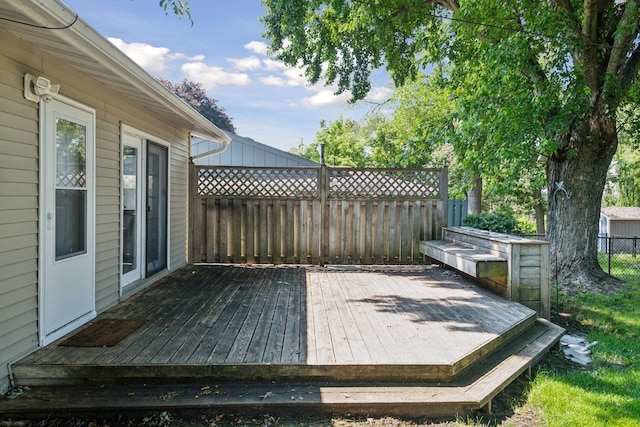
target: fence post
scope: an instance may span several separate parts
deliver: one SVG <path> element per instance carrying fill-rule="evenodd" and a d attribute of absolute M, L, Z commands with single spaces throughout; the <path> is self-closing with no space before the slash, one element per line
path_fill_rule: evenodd
<path fill-rule="evenodd" d="M 608 274 L 611 274 L 611 256 L 613 251 L 612 248 L 613 240 L 612 242 L 612 237 L 608 237 L 607 239 L 608 245 L 607 243 L 608 261 Z"/>
<path fill-rule="evenodd" d="M 324 252 L 325 244 L 325 231 L 327 226 L 326 209 L 326 204 L 328 189 L 327 168 L 324 162 L 324 153 L 323 146 L 320 147 L 322 148 L 321 155 L 321 163 L 318 170 L 318 192 L 320 199 L 320 223 L 318 241 L 319 266 L 324 267 L 325 256 Z"/>
<path fill-rule="evenodd" d="M 633 258 L 636 258 L 637 256 L 637 241 L 638 237 L 636 236 L 634 236 L 633 241 Z"/>
<path fill-rule="evenodd" d="M 435 239 L 440 239 L 442 235 L 442 228 L 447 226 L 448 214 L 448 167 L 446 162 L 441 170 L 439 180 L 439 193 L 441 201 L 442 207 L 441 218 L 438 218 L 436 221 Z"/>
<path fill-rule="evenodd" d="M 189 211 L 188 218 L 188 228 L 189 232 L 187 235 L 188 243 L 187 241 L 188 253 L 188 263 L 194 264 L 195 247 L 194 242 L 195 208 L 195 197 L 197 190 L 197 174 L 195 171 L 195 167 L 192 156 L 189 158 L 188 173 L 188 199 L 189 197 L 188 206 Z"/>

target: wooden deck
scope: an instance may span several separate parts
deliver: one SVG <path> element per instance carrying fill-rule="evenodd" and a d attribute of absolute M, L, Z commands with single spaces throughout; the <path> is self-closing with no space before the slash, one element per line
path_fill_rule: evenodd
<path fill-rule="evenodd" d="M 332 382 L 338 396 L 350 385 L 367 383 L 365 388 L 350 389 L 342 394 L 355 397 L 346 403 L 358 406 L 355 396 L 360 396 L 371 414 L 375 396 L 384 396 L 386 414 L 403 407 L 416 415 L 428 410 L 455 414 L 489 405 L 492 397 L 545 353 L 559 338 L 559 331 L 537 321 L 535 311 L 487 292 L 455 274 L 436 267 L 373 267 L 348 270 L 314 267 L 274 267 L 217 265 L 184 267 L 98 317 L 141 318 L 147 322 L 115 346 L 102 348 L 64 347 L 54 343 L 31 354 L 11 367 L 17 386 L 59 386 L 101 384 L 181 384 L 245 381 L 267 384 L 269 392 L 285 382 Z M 12 403 L 17 408 L 29 404 L 29 398 Z M 288 404 L 287 385 L 282 385 L 284 404 Z M 449 407 L 439 400 L 456 395 Z M 239 393 L 239 405 L 247 405 L 245 393 Z M 398 388 L 413 385 L 419 389 L 406 389 L 401 393 Z M 291 404 L 312 404 L 312 399 Z M 405 393 L 398 403 L 393 396 Z M 257 398 L 256 405 L 264 406 L 265 402 Z M 70 387 L 69 393 L 77 392 L 77 387 Z M 65 402 L 75 401 L 67 394 Z M 449 383 L 447 390 L 437 388 Z M 328 403 L 326 395 L 319 404 Z"/>
<path fill-rule="evenodd" d="M 55 343 L 32 354 L 14 366 L 14 372 L 48 370 L 53 376 L 76 376 L 64 374 L 88 366 L 115 367 L 136 377 L 135 367 L 157 368 L 157 375 L 178 374 L 181 369 L 185 377 L 206 375 L 261 377 L 297 377 L 318 376 L 338 380 L 360 379 L 364 376 L 380 379 L 450 380 L 466 367 L 533 323 L 536 317 L 534 311 L 491 294 L 454 275 L 443 275 L 444 270 L 437 268 L 362 269 L 347 271 L 308 267 L 197 266 L 180 270 L 132 298 L 105 313 L 101 317 L 147 319 L 146 323 L 115 346 L 106 348 L 61 347 Z M 239 373 L 237 365 L 246 365 Z"/>

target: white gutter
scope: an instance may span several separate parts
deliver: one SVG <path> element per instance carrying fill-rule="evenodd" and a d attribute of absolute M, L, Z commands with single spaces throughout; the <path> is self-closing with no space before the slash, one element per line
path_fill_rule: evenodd
<path fill-rule="evenodd" d="M 230 139 L 227 141 L 213 141 L 215 142 L 219 142 L 223 145 L 221 147 L 193 156 L 189 157 L 191 161 L 201 158 L 220 153 L 225 151 L 230 143 L 231 143 L 231 139 L 232 138 L 226 137 Z M 208 138 L 192 134 L 191 139 L 195 136 L 205 139 L 209 139 Z"/>

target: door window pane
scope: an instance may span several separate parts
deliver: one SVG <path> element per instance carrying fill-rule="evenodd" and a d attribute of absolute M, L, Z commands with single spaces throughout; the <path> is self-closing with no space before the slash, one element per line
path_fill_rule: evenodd
<path fill-rule="evenodd" d="M 86 191 L 82 190 L 78 190 L 56 189 L 56 219 L 55 224 L 56 246 L 56 261 L 78 255 L 86 253 Z"/>
<path fill-rule="evenodd" d="M 58 118 L 56 121 L 56 187 L 67 187 L 84 188 L 86 184 L 86 126 L 63 119 Z"/>
<path fill-rule="evenodd" d="M 56 254 L 55 259 L 59 260 L 86 253 L 86 227 L 87 205 L 86 182 L 86 126 L 59 118 L 56 121 L 56 179 L 55 202 L 55 242 Z"/>
<path fill-rule="evenodd" d="M 138 150 L 133 147 L 125 146 L 123 152 L 123 258 L 122 273 L 125 274 L 136 269 L 138 265 L 137 234 L 138 198 Z"/>

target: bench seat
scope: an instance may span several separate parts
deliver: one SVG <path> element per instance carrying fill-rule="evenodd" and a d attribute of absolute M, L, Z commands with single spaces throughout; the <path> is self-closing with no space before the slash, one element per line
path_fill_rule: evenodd
<path fill-rule="evenodd" d="M 508 260 L 506 257 L 494 254 L 481 248 L 468 246 L 458 242 L 452 242 L 448 240 L 435 240 L 431 241 L 421 241 L 420 245 L 422 253 L 431 258 L 441 262 L 473 277 L 480 278 L 506 277 L 508 273 Z"/>

